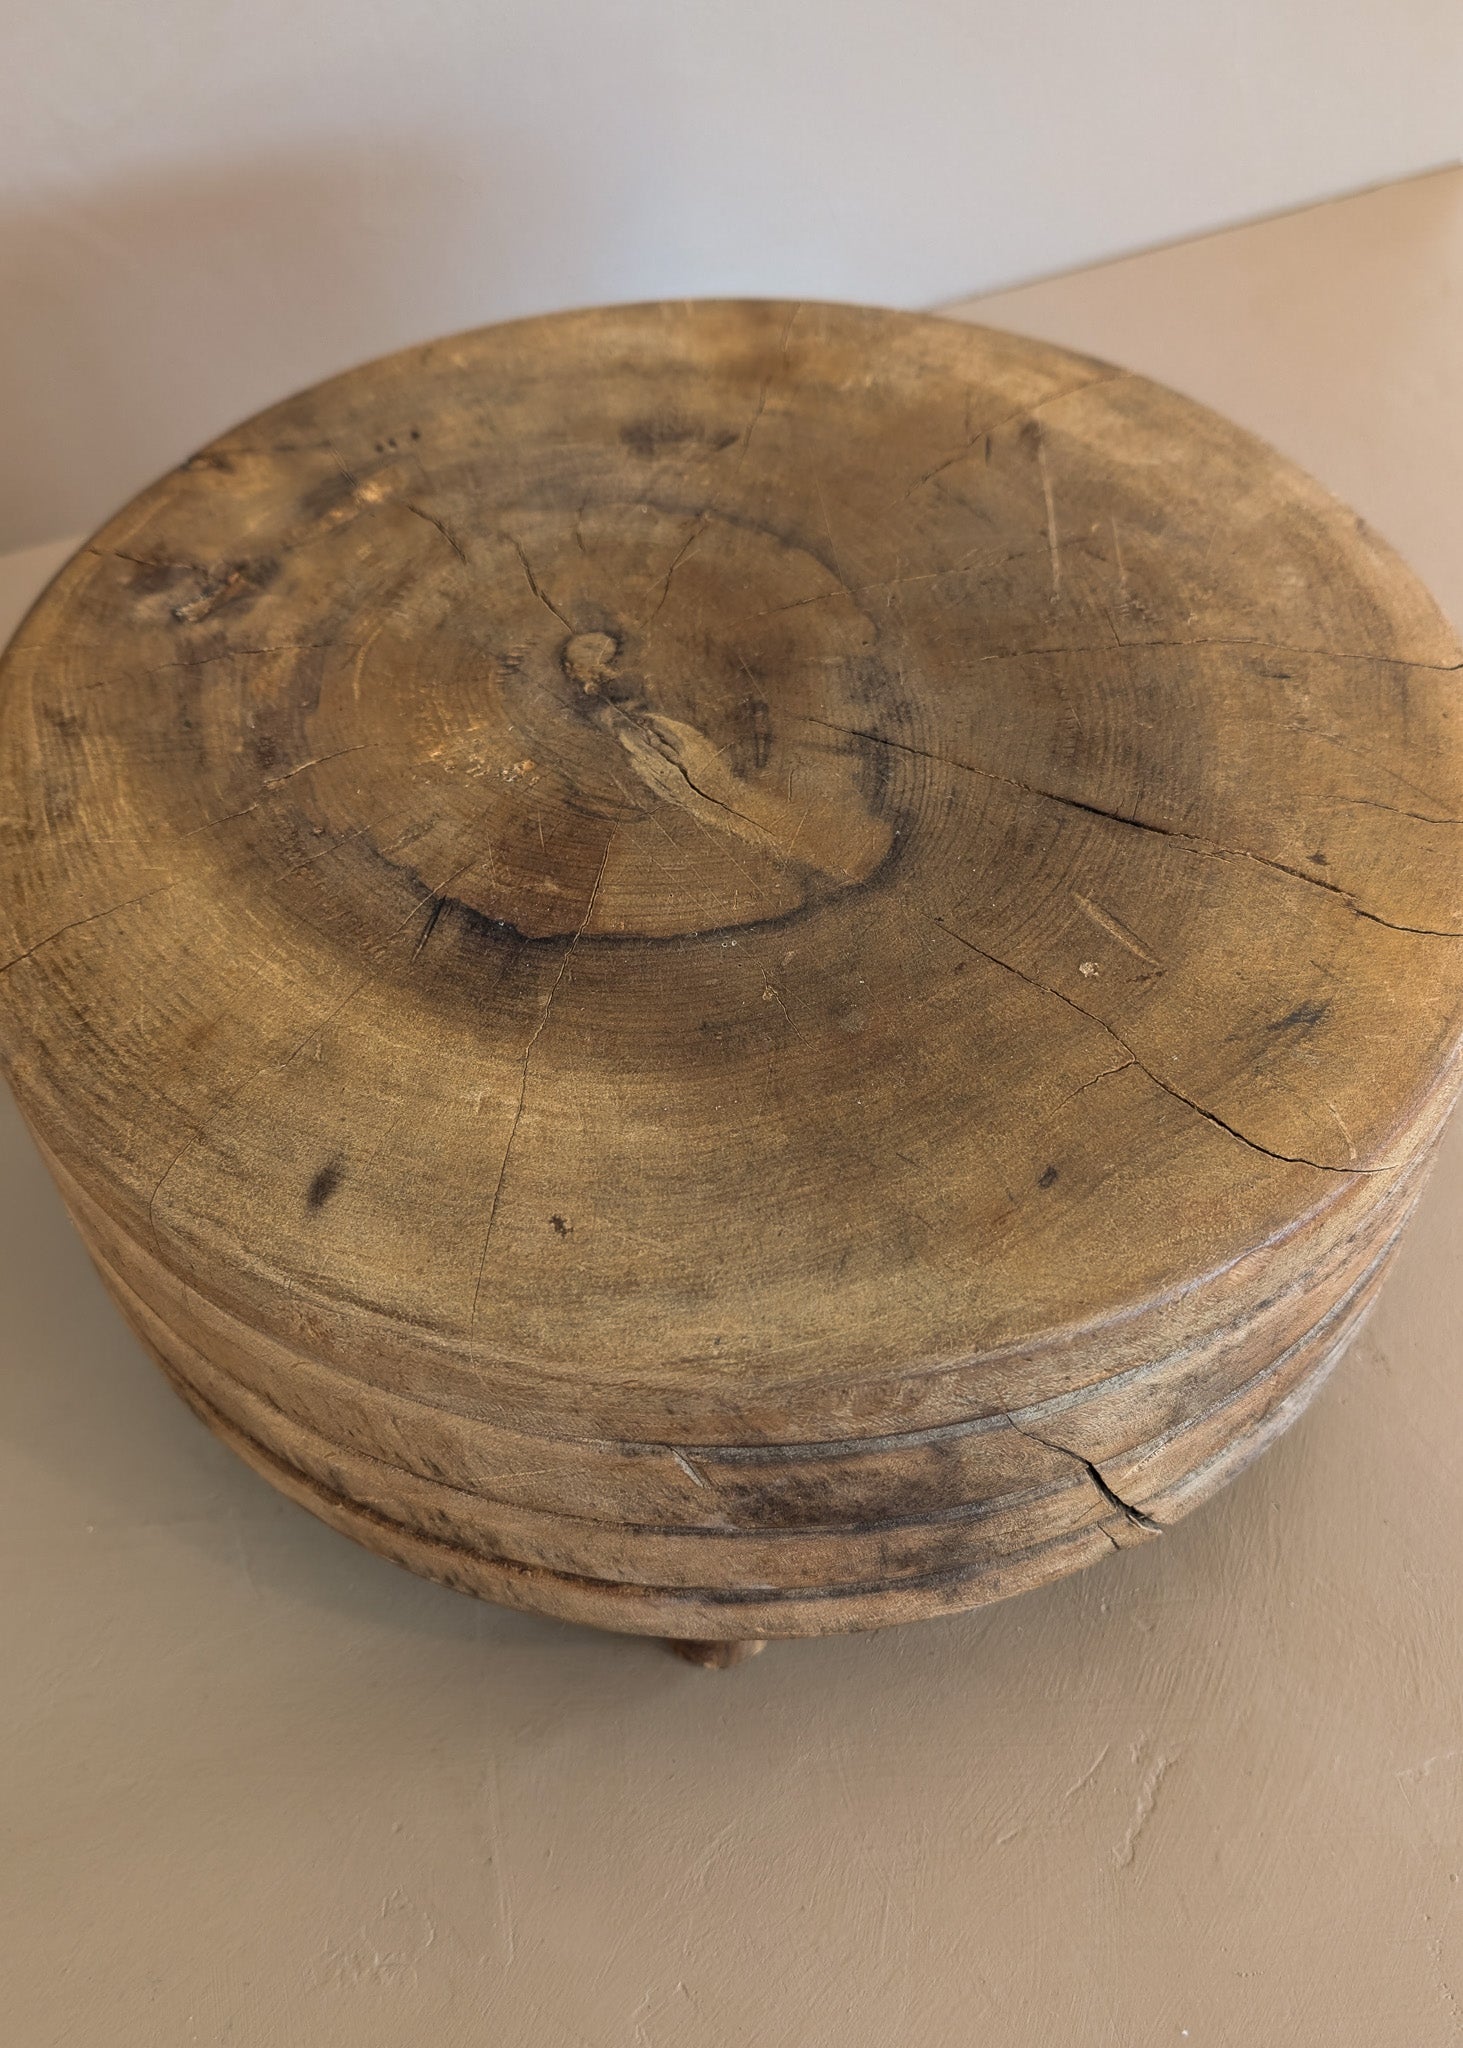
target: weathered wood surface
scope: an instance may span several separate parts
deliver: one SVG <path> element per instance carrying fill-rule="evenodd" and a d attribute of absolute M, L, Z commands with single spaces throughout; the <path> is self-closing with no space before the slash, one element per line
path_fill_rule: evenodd
<path fill-rule="evenodd" d="M 1303 1406 L 1374 1293 L 1455 1092 L 1463 1006 L 1459 644 L 1418 584 L 1345 508 L 1255 440 L 1167 390 L 1057 349 L 940 320 L 819 306 L 707 304 L 608 310 L 484 330 L 366 366 L 241 426 L 139 497 L 66 567 L 14 640 L 0 680 L 0 1047 L 11 1082 L 115 1299 L 188 1401 L 274 1483 L 368 1545 L 454 1586 L 597 1624 L 717 1643 L 877 1625 L 998 1598 L 1151 1536 L 1215 1488 Z"/>

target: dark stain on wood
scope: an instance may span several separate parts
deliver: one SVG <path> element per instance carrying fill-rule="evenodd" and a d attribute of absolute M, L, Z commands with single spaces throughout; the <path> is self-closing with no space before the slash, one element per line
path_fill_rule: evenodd
<path fill-rule="evenodd" d="M 337 1159 L 332 1159 L 322 1165 L 312 1179 L 306 1193 L 306 1206 L 312 1213 L 322 1210 L 339 1188 L 343 1177 L 343 1164 Z"/>

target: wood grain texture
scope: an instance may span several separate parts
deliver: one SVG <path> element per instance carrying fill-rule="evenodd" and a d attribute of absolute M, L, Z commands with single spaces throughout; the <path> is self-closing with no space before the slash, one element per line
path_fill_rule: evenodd
<path fill-rule="evenodd" d="M 137 499 L 64 569 L 11 644 L 0 689 L 0 1051 L 15 1092 L 122 1312 L 205 1420 L 288 1493 L 377 1550 L 468 1591 L 602 1625 L 717 1642 L 874 1626 L 998 1598 L 1150 1537 L 1213 1490 L 1302 1407 L 1373 1297 L 1456 1090 L 1463 1003 L 1459 646 L 1425 592 L 1345 508 L 1255 440 L 1174 394 L 1105 365 L 989 330 L 852 308 L 728 303 L 616 309 L 490 329 L 369 365 L 241 426 Z"/>

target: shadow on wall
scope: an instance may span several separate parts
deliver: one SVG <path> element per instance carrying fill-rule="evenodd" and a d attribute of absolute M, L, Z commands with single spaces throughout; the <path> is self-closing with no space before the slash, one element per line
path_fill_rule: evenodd
<path fill-rule="evenodd" d="M 307 155 L 174 173 L 87 196 L 70 196 L 0 223 L 0 392 L 0 552 L 93 527 L 157 474 L 255 410 L 350 364 L 441 332 L 542 309 L 542 223 L 549 218 L 562 240 L 555 269 L 564 277 L 592 274 L 608 241 L 599 216 L 605 203 L 518 137 L 504 136 L 497 150 L 499 176 L 463 178 L 445 158 L 399 148 Z M 532 179 L 535 226 L 515 216 L 515 196 Z"/>

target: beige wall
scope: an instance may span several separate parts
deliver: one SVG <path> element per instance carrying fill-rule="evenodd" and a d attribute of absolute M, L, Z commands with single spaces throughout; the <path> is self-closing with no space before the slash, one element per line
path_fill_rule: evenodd
<path fill-rule="evenodd" d="M 261 404 L 365 356 L 479 321 L 599 301 L 739 291 L 921 305 L 1453 161 L 1463 149 L 1463 10 L 1455 0 L 1103 0 L 563 0 L 9 0 L 0 67 L 0 549 L 91 526 L 159 471 Z"/>
<path fill-rule="evenodd" d="M 0 1114 L 0 1812 L 0 2037 L 20 2048 L 400 2048 L 964 2048 L 1169 2048 L 1443 2048 L 1463 2035 L 1463 1427 L 1457 1356 L 1463 1320 L 1463 1127 L 1458 1127 L 1372 1323 L 1304 1423 L 1228 1492 L 1173 1534 L 1044 1592 L 968 1617 L 877 1636 L 778 1647 L 735 1673 L 705 1675 L 646 1645 L 503 1613 L 415 1581 L 309 1521 L 214 1445 L 162 1384 L 107 1305 L 8 1106 Z M 999 316 L 1138 363 L 1225 403 L 1352 493 L 1463 613 L 1463 173 L 1093 272 L 1001 300 Z M 40 554 L 11 567 L 15 603 L 48 566 Z"/>

